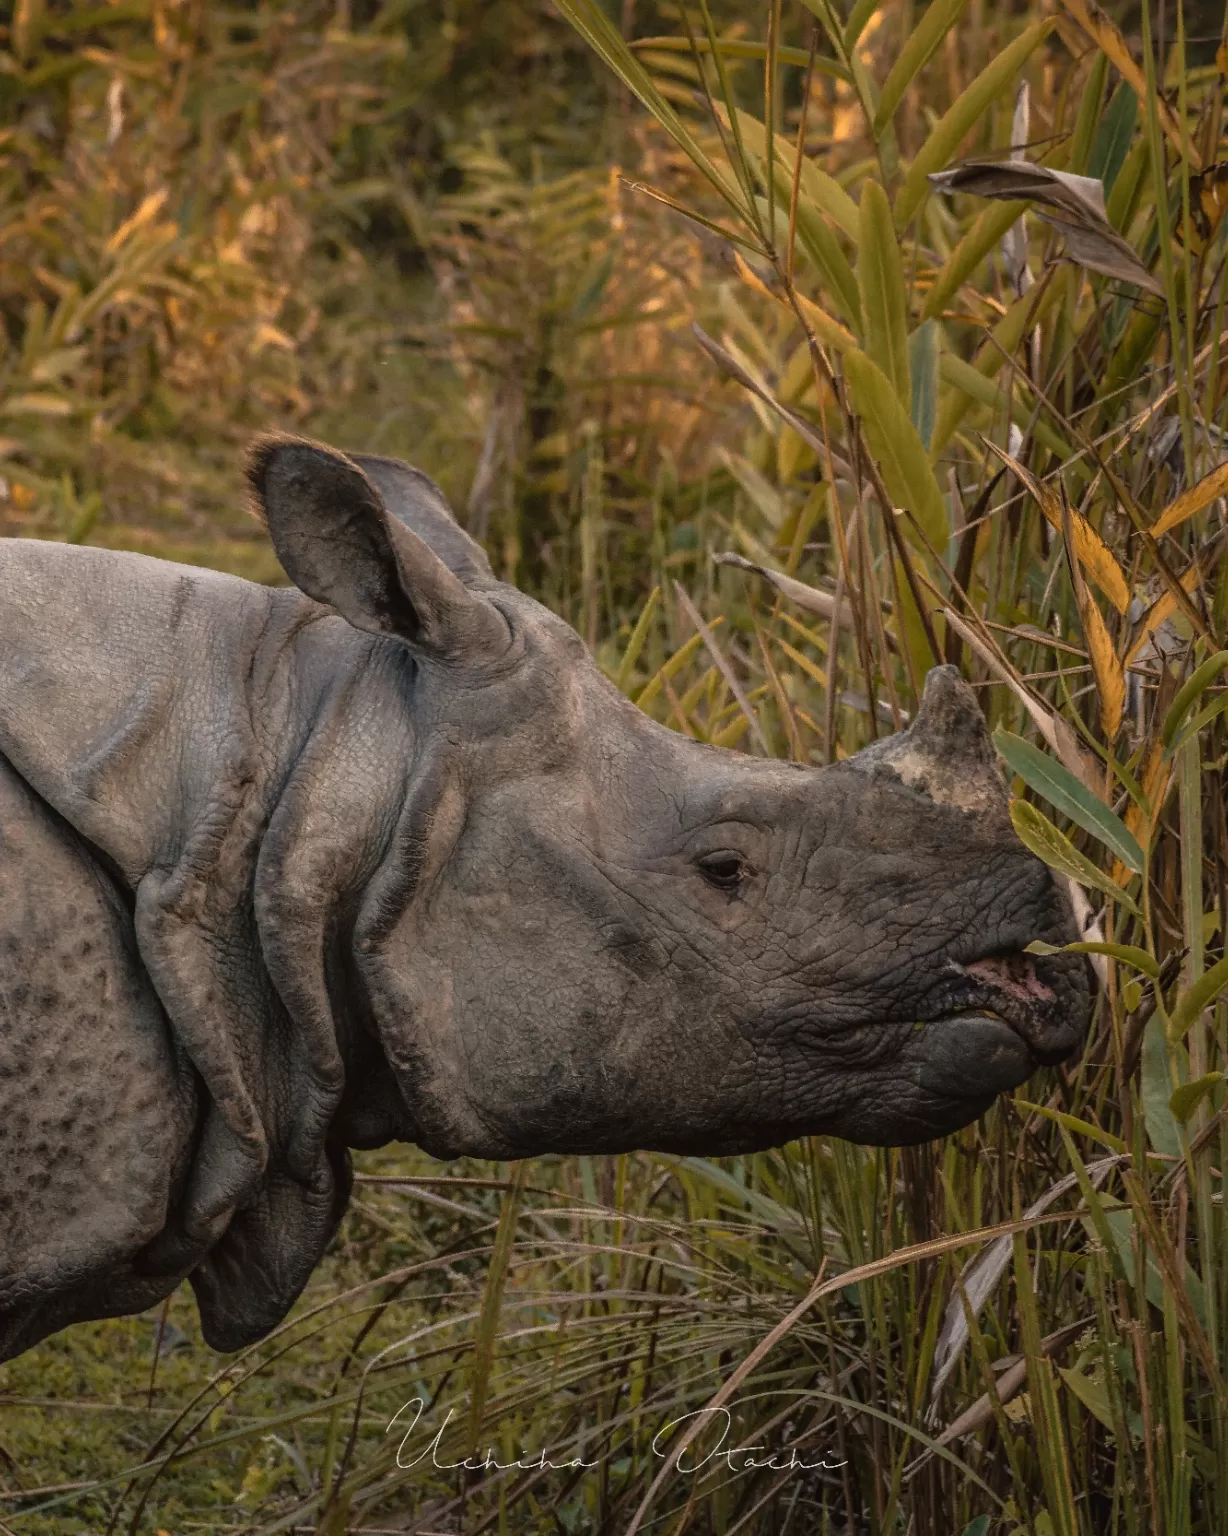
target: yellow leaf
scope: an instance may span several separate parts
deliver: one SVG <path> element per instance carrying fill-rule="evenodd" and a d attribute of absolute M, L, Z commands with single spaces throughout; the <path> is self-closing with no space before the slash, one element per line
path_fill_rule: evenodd
<path fill-rule="evenodd" d="M 0 414 L 9 415 L 36 415 L 61 417 L 71 414 L 72 408 L 70 402 L 59 396 L 43 392 L 33 392 L 13 397 L 0 404 Z"/>
<path fill-rule="evenodd" d="M 168 190 L 164 188 L 159 191 L 146 196 L 138 208 L 114 233 L 107 242 L 104 248 L 108 254 L 113 253 L 134 233 L 154 219 L 168 198 Z"/>
<path fill-rule="evenodd" d="M 1177 601 L 1171 590 L 1166 590 L 1156 601 L 1144 616 L 1142 627 L 1125 658 L 1125 666 L 1129 668 L 1150 639 L 1165 621 L 1176 611 Z M 1191 595 L 1201 582 L 1201 569 L 1199 561 L 1195 558 L 1180 576 L 1180 586 L 1187 595 Z"/>
<path fill-rule="evenodd" d="M 1110 745 L 1120 731 L 1125 699 L 1125 681 L 1124 670 L 1115 650 L 1102 615 L 1084 580 L 1075 537 L 1076 517 L 1063 495 L 1061 504 L 1062 526 L 1072 576 L 1100 704 L 1101 726 Z"/>
<path fill-rule="evenodd" d="M 1078 561 L 1120 614 L 1126 613 L 1130 602 L 1130 594 L 1123 572 L 1099 534 L 1083 516 L 1072 509 L 1070 520 L 1072 539 Z M 993 443 L 987 443 L 988 447 L 1016 476 L 1027 489 L 1048 521 L 1059 534 L 1063 532 L 1062 508 L 1056 493 L 1049 487 L 1036 480 L 1022 464 Z"/>
<path fill-rule="evenodd" d="M 1228 460 L 1214 469 L 1176 498 L 1167 506 L 1150 529 L 1152 537 L 1157 538 L 1201 511 L 1215 499 L 1228 493 Z"/>
<path fill-rule="evenodd" d="M 1126 810 L 1124 819 L 1128 829 L 1144 847 L 1150 845 L 1154 823 L 1167 797 L 1168 783 L 1172 769 L 1171 759 L 1167 757 L 1162 741 L 1157 739 L 1153 745 L 1145 768 L 1139 777 L 1140 785 L 1152 808 L 1150 819 L 1142 807 L 1132 800 Z M 1116 865 L 1114 871 L 1115 878 L 1122 878 Z"/>
<path fill-rule="evenodd" d="M 1088 644 L 1093 672 L 1100 698 L 1101 723 L 1107 740 L 1112 743 L 1120 728 L 1124 707 L 1125 693 L 1124 671 L 1115 651 L 1103 618 L 1097 605 L 1085 588 L 1081 605 L 1084 635 Z"/>
<path fill-rule="evenodd" d="M 293 339 L 276 327 L 266 322 L 261 322 L 257 327 L 250 351 L 255 354 L 267 347 L 273 347 L 281 350 L 294 351 L 296 345 Z"/>

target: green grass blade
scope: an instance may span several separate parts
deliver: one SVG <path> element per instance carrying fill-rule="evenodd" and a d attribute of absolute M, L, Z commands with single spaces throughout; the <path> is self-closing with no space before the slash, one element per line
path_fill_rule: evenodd
<path fill-rule="evenodd" d="M 1136 839 L 1119 818 L 1062 764 L 1029 742 L 999 727 L 993 734 L 995 746 L 1011 770 L 1059 811 L 1106 846 L 1130 869 L 1141 874 L 1144 868 L 1144 854 Z"/>
<path fill-rule="evenodd" d="M 861 238 L 857 259 L 857 274 L 864 331 L 864 351 L 892 384 L 906 412 L 911 408 L 911 389 L 905 280 L 902 261 L 886 193 L 877 181 L 867 180 L 863 185 L 860 207 Z"/>
<path fill-rule="evenodd" d="M 886 488 L 894 504 L 910 510 L 930 544 L 937 550 L 945 549 L 949 531 L 947 509 L 924 447 L 893 384 L 871 358 L 858 350 L 850 350 L 844 357 L 845 374 L 854 406 L 861 418 L 869 446 L 879 464 Z"/>
<path fill-rule="evenodd" d="M 907 38 L 890 71 L 882 89 L 873 125 L 875 133 L 880 133 L 897 109 L 908 87 L 933 56 L 968 4 L 968 0 L 934 0 L 923 13 L 921 21 Z"/>
<path fill-rule="evenodd" d="M 962 93 L 935 126 L 908 171 L 896 200 L 894 214 L 897 229 L 904 229 L 916 213 L 929 189 L 928 174 L 945 168 L 964 138 L 981 119 L 995 100 L 1010 86 L 1019 70 L 1052 29 L 1054 21 L 1046 19 L 1034 23 L 1011 44 L 993 59 L 983 72 Z"/>

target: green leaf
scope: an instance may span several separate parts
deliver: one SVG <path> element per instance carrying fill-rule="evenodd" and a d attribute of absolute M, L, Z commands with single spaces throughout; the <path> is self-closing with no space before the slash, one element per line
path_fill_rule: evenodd
<path fill-rule="evenodd" d="M 861 417 L 869 447 L 880 467 L 885 487 L 894 504 L 910 510 L 927 539 L 938 551 L 946 550 L 949 528 L 947 510 L 923 444 L 890 380 L 866 353 L 851 348 L 843 358 L 844 371 L 855 409 Z M 905 525 L 908 533 L 919 543 L 912 529 Z"/>
<path fill-rule="evenodd" d="M 855 274 L 835 234 L 817 207 L 813 205 L 805 192 L 799 189 L 797 212 L 797 236 L 802 249 L 814 266 L 825 289 L 836 302 L 845 317 L 860 335 L 862 325 L 859 290 Z M 778 193 L 788 197 L 790 193 L 784 168 L 777 165 Z"/>
<path fill-rule="evenodd" d="M 994 378 L 1007 365 L 1029 329 L 1040 325 L 1047 313 L 1065 290 L 1062 284 L 1050 282 L 1038 294 L 1041 284 L 1014 301 L 989 332 L 972 366 L 986 378 Z M 931 460 L 938 457 L 959 427 L 973 399 L 961 388 L 946 391 L 940 401 L 938 419 L 930 449 Z"/>
<path fill-rule="evenodd" d="M 1171 745 L 1171 751 L 1175 755 L 1186 742 L 1201 734 L 1211 722 L 1221 714 L 1228 710 L 1228 693 L 1221 693 L 1215 700 L 1184 725 L 1175 737 Z"/>
<path fill-rule="evenodd" d="M 528 1165 L 521 1160 L 513 1165 L 509 1187 L 504 1196 L 488 1269 L 470 1366 L 469 1441 L 473 1447 L 477 1445 L 497 1341 L 503 1291 L 514 1246 L 516 1228 Z"/>
<path fill-rule="evenodd" d="M 1064 169 L 1073 174 L 1085 174 L 1093 137 L 1097 130 L 1102 113 L 1104 90 L 1109 64 L 1106 56 L 1101 52 L 1094 55 L 1091 67 L 1084 79 L 1074 132 L 1070 141 L 1070 157 Z"/>
<path fill-rule="evenodd" d="M 1122 863 L 1137 873 L 1142 873 L 1145 861 L 1143 851 L 1135 838 L 1122 821 L 1057 760 L 1022 738 L 998 727 L 993 736 L 995 746 L 1011 770 L 1059 811 L 1110 849 Z"/>
<path fill-rule="evenodd" d="M 1167 713 L 1162 727 L 1161 738 L 1165 747 L 1171 747 L 1177 730 L 1188 709 L 1206 689 L 1228 666 L 1228 650 L 1221 650 L 1202 663 L 1180 689 Z"/>
<path fill-rule="evenodd" d="M 978 123 L 992 104 L 1012 83 L 1019 70 L 1054 26 L 1052 18 L 1036 22 L 991 61 L 984 71 L 968 86 L 934 127 L 908 171 L 896 200 L 895 223 L 897 229 L 904 229 L 917 211 L 929 189 L 927 174 L 944 169 L 969 131 Z"/>
<path fill-rule="evenodd" d="M 805 1222 L 799 1213 L 782 1205 L 764 1193 L 743 1183 L 711 1160 L 686 1155 L 675 1159 L 664 1155 L 659 1160 L 664 1164 L 692 1174 L 720 1191 L 726 1198 L 726 1203 L 747 1207 L 772 1231 L 783 1236 L 795 1236 L 805 1231 Z"/>
<path fill-rule="evenodd" d="M 620 692 L 626 692 L 649 631 L 650 626 L 661 597 L 660 586 L 654 586 L 633 630 L 620 663 L 616 681 Z"/>
<path fill-rule="evenodd" d="M 971 228 L 960 240 L 939 271 L 926 297 L 922 310 L 923 318 L 939 317 L 949 301 L 973 272 L 995 249 L 1016 220 L 1029 206 L 1026 201 L 1013 201 L 1008 203 L 994 203 L 981 213 Z"/>
<path fill-rule="evenodd" d="M 1126 1143 L 1093 1123 L 1065 1112 L 1018 1098 L 1014 1101 L 1018 1109 L 1037 1114 L 1065 1128 L 1070 1132 L 1084 1136 L 1105 1146 L 1114 1153 L 1121 1154 L 1127 1151 Z"/>
<path fill-rule="evenodd" d="M 656 52 L 712 55 L 712 43 L 704 38 L 691 39 L 675 35 L 661 35 L 634 39 L 629 45 L 637 54 Z M 851 78 L 848 68 L 835 60 L 818 55 L 812 60 L 808 49 L 777 44 L 775 55 L 778 63 L 803 68 L 813 65 L 815 72 L 845 81 Z M 725 58 L 764 60 L 768 52 L 766 42 L 720 37 L 716 51 Z"/>
<path fill-rule="evenodd" d="M 1140 1064 L 1140 1084 L 1145 1123 L 1150 1144 L 1156 1152 L 1169 1156 L 1180 1156 L 1180 1138 L 1170 1105 L 1173 1089 L 1169 1060 L 1169 1049 L 1161 1016 L 1157 1011 L 1145 1028 Z"/>
<path fill-rule="evenodd" d="M 1030 392 L 1022 380 L 1015 378 L 1011 390 L 1005 390 L 978 369 L 951 352 L 944 352 L 940 357 L 939 374 L 942 383 L 951 386 L 992 411 L 1008 413 L 1023 432 L 1030 432 L 1044 446 L 1049 448 L 1064 462 L 1075 458 L 1074 450 L 1055 430 L 1044 416 L 1039 416 L 1029 401 Z"/>
<path fill-rule="evenodd" d="M 1081 941 L 1062 946 L 1055 946 L 1036 939 L 1026 946 L 1026 952 L 1044 955 L 1067 953 L 1101 954 L 1133 967 L 1153 979 L 1158 979 L 1160 972 L 1159 963 L 1146 951 L 1133 946 L 1093 941 Z"/>
<path fill-rule="evenodd" d="M 860 237 L 860 218 L 858 206 L 840 184 L 811 159 L 803 155 L 800 181 L 801 191 L 815 207 L 832 220 L 856 246 Z M 735 116 L 745 147 L 758 158 L 761 166 L 767 162 L 767 139 L 763 123 L 748 112 L 739 110 Z M 777 175 L 784 174 L 786 186 L 791 187 L 797 149 L 791 138 L 778 133 L 775 137 L 774 158 Z M 718 101 L 715 108 L 722 121 L 732 127 L 728 113 Z"/>
<path fill-rule="evenodd" d="M 990 1516 L 986 1514 L 977 1517 L 968 1524 L 964 1529 L 961 1536 L 988 1536 L 990 1524 Z"/>
<path fill-rule="evenodd" d="M 911 385 L 911 420 L 924 447 L 928 450 L 934 429 L 937 407 L 939 354 L 937 322 L 928 319 L 912 333 L 908 342 Z"/>
<path fill-rule="evenodd" d="M 928 63 L 966 7 L 968 0 L 933 0 L 923 14 L 920 22 L 907 37 L 883 85 L 873 125 L 876 136 L 893 116 L 909 85 L 922 68 Z"/>
<path fill-rule="evenodd" d="M 1169 1039 L 1174 1042 L 1181 1040 L 1199 1019 L 1202 1013 L 1228 985 L 1228 955 L 1212 967 L 1181 995 L 1172 1011 L 1169 1024 Z"/>
<path fill-rule="evenodd" d="M 1107 1388 L 1103 1381 L 1098 1381 L 1074 1368 L 1057 1366 L 1058 1374 L 1074 1395 L 1110 1433 L 1116 1430 Z"/>
<path fill-rule="evenodd" d="M 1101 121 L 1090 153 L 1087 174 L 1102 181 L 1107 195 L 1111 190 L 1128 152 L 1136 128 L 1138 100 L 1129 84 L 1122 82 L 1114 94 Z"/>
<path fill-rule="evenodd" d="M 1030 851 L 1052 868 L 1085 886 L 1100 890 L 1111 897 L 1134 915 L 1141 916 L 1135 903 L 1125 891 L 1081 854 L 1059 830 L 1034 806 L 1022 800 L 1012 800 L 1010 810 L 1011 820 L 1017 834 Z"/>
<path fill-rule="evenodd" d="M 906 412 L 911 403 L 906 294 L 903 266 L 886 193 L 877 181 L 867 180 L 863 185 L 860 206 L 861 241 L 858 249 L 857 272 L 864 332 L 864 350 L 892 384 Z"/>
<path fill-rule="evenodd" d="M 1223 1079 L 1224 1073 L 1217 1071 L 1212 1071 L 1193 1081 L 1181 1085 L 1172 1094 L 1170 1100 L 1170 1111 L 1177 1121 L 1184 1124 L 1190 1120 L 1202 1101 L 1215 1085 Z"/>

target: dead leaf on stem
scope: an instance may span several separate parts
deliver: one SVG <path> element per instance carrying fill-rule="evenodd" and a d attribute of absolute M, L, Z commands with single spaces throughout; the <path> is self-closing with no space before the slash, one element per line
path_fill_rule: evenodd
<path fill-rule="evenodd" d="M 971 163 L 929 175 L 928 181 L 938 190 L 1008 201 L 1029 199 L 1037 206 L 1037 214 L 1060 232 L 1065 240 L 1067 253 L 1072 260 L 1088 269 L 1140 287 L 1160 297 L 1164 289 L 1125 240 L 1108 223 L 1102 181 L 1023 162 Z"/>

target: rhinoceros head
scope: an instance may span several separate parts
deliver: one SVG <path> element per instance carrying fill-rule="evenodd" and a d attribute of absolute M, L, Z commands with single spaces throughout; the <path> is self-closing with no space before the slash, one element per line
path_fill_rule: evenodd
<path fill-rule="evenodd" d="M 757 1148 L 820 1131 L 879 1145 L 916 1143 L 969 1123 L 1002 1091 L 1075 1051 L 1086 1027 L 1090 989 L 1081 957 L 1026 955 L 1032 939 L 1061 943 L 1075 937 L 1068 902 L 1051 875 L 1014 837 L 1002 784 L 974 695 L 950 666 L 934 670 L 909 730 L 828 768 L 800 767 L 703 745 L 651 721 L 611 686 L 568 625 L 519 591 L 496 580 L 429 480 L 390 460 L 353 460 L 299 440 L 269 439 L 256 446 L 249 474 L 282 565 L 301 590 L 374 637 L 363 664 L 382 679 L 387 740 L 405 743 L 395 761 L 355 745 L 354 768 L 378 811 L 354 831 L 380 849 L 349 934 L 352 979 L 366 1027 L 390 1064 L 416 1140 L 440 1156 L 519 1157 L 544 1152 L 607 1152 L 643 1147 L 714 1154 Z"/>

